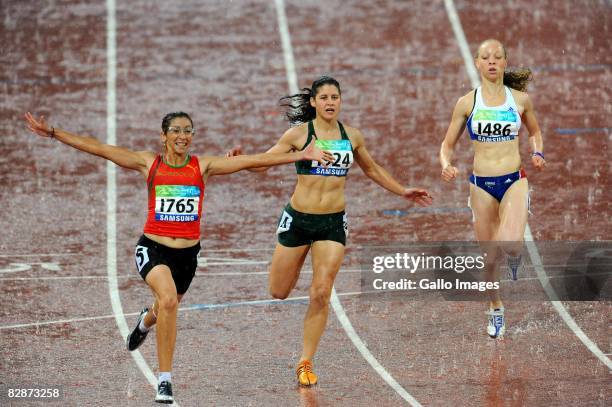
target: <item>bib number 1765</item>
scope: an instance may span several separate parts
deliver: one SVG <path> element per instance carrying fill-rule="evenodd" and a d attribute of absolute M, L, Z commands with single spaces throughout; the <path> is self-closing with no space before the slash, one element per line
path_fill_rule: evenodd
<path fill-rule="evenodd" d="M 195 209 L 195 198 L 159 198 L 159 212 L 163 212 L 168 213 L 172 212 L 177 213 L 193 213 Z"/>

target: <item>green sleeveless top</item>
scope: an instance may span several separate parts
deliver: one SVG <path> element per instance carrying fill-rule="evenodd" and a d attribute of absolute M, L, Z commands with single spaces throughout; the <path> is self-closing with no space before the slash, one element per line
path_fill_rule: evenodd
<path fill-rule="evenodd" d="M 308 124 L 308 134 L 306 142 L 300 151 L 304 149 L 311 141 L 314 137 L 316 146 L 320 149 L 328 151 L 334 156 L 335 160 L 326 167 L 321 166 L 317 161 L 299 161 L 295 162 L 296 169 L 298 174 L 329 176 L 346 176 L 354 160 L 352 145 L 342 124 L 338 122 L 341 135 L 341 139 L 337 140 L 319 140 L 315 134 L 313 122 L 311 120 Z"/>

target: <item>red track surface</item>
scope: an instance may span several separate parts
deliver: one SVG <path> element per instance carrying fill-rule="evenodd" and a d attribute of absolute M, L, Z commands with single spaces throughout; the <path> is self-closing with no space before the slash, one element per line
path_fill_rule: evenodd
<path fill-rule="evenodd" d="M 53 125 L 106 139 L 106 11 L 104 1 L 66 1 L 51 5 L 2 1 L 0 35 L 6 64 L 2 72 L 0 162 L 5 171 L 0 193 L 4 215 L 0 218 L 0 296 L 0 384 L 64 386 L 64 405 L 150 405 L 154 392 L 125 349 L 114 318 L 9 329 L 5 326 L 112 314 L 106 276 L 106 163 L 27 133 L 21 116 L 26 111 L 49 115 Z M 300 86 L 307 86 L 318 75 L 328 73 L 339 79 L 344 91 L 342 121 L 361 129 L 373 157 L 407 184 L 424 186 L 434 194 L 436 211 L 398 216 L 384 215 L 386 209 L 410 209 L 409 205 L 368 181 L 359 170 L 352 171 L 347 184 L 347 207 L 351 224 L 348 256 L 335 284 L 339 294 L 359 290 L 359 245 L 398 242 L 473 239 L 469 212 L 465 211 L 467 181 L 442 185 L 436 155 L 456 99 L 470 89 L 469 81 L 442 2 L 289 1 L 286 7 Z M 249 152 L 265 151 L 287 127 L 278 113 L 277 100 L 288 91 L 274 2 L 189 1 L 177 5 L 142 0 L 117 4 L 117 144 L 136 149 L 156 149 L 161 116 L 178 109 L 192 113 L 198 132 L 193 151 L 218 155 L 239 143 Z M 486 338 L 482 302 L 387 301 L 349 296 L 340 299 L 355 329 L 375 357 L 404 388 L 423 405 L 611 405 L 610 372 L 570 331 L 547 301 L 506 302 L 508 330 L 504 342 Z M 545 138 L 548 169 L 537 174 L 527 165 L 533 191 L 530 224 L 536 240 L 611 240 L 609 158 L 610 133 L 611 9 L 608 2 L 561 2 L 541 1 L 489 2 L 485 7 L 458 0 L 456 5 L 471 49 L 485 38 L 496 37 L 507 44 L 511 65 L 532 66 L 536 75 L 530 89 Z M 332 313 L 315 362 L 321 383 L 312 390 L 297 389 L 292 370 L 300 349 L 303 302 L 181 312 L 174 373 L 176 400 L 183 406 L 218 405 L 401 405 L 406 404 L 361 357 Z M 294 185 L 294 170 L 288 166 L 260 174 L 243 173 L 211 180 L 207 188 L 202 257 L 269 261 L 275 242 L 275 222 Z M 145 218 L 145 185 L 136 172 L 119 171 L 117 179 L 117 258 L 120 294 L 124 312 L 133 314 L 150 301 L 149 291 L 134 269 L 132 252 Z M 268 300 L 266 274 L 266 264 L 202 266 L 182 305 Z M 564 303 L 578 324 L 604 353 L 610 354 L 609 302 Z M 470 169 L 471 149 L 465 135 L 456 155 L 465 180 Z M 152 370 L 157 366 L 153 339 L 140 349 Z M 293 296 L 306 296 L 310 274 L 304 273 Z M 557 128 L 595 129 L 573 135 L 561 135 Z M 22 263 L 29 269 L 12 273 Z M 131 329 L 136 317 L 126 316 Z"/>

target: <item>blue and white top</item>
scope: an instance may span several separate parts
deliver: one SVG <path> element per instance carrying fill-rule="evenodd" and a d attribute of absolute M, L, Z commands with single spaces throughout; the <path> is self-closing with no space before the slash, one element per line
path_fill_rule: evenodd
<path fill-rule="evenodd" d="M 521 124 L 521 118 L 516 104 L 510 88 L 505 86 L 505 101 L 502 105 L 491 107 L 484 104 L 481 87 L 479 87 L 475 90 L 473 110 L 467 121 L 467 128 L 472 140 L 480 142 L 504 142 L 514 140 L 518 135 Z"/>

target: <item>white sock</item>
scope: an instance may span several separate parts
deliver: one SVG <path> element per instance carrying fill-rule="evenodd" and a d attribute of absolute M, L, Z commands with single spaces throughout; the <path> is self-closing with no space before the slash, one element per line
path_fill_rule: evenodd
<path fill-rule="evenodd" d="M 171 382 L 171 372 L 160 372 L 159 375 L 158 384 L 159 384 L 164 381 Z"/>
<path fill-rule="evenodd" d="M 515 256 L 508 254 L 507 258 L 509 263 L 515 265 L 521 264 L 520 263 L 522 259 L 522 256 L 523 255 L 519 254 Z"/>
<path fill-rule="evenodd" d="M 140 322 L 138 326 L 138 328 L 140 331 L 140 332 L 144 333 L 148 332 L 150 328 L 146 327 L 144 323 L 144 317 L 143 317 Z M 148 315 L 148 312 L 147 313 Z M 145 315 L 146 317 L 146 314 Z"/>

